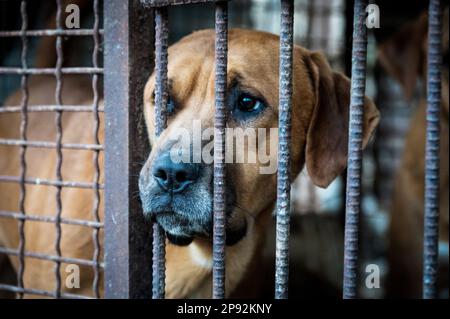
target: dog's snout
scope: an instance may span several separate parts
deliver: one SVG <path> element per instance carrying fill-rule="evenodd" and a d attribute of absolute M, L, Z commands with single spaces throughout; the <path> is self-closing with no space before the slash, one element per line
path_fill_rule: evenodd
<path fill-rule="evenodd" d="M 164 154 L 155 161 L 152 172 L 154 178 L 162 189 L 166 191 L 175 193 L 180 192 L 186 188 L 190 184 L 194 183 L 199 176 L 199 165 L 192 163 L 182 163 L 184 162 L 177 163 L 172 161 L 171 157 L 167 154 Z"/>

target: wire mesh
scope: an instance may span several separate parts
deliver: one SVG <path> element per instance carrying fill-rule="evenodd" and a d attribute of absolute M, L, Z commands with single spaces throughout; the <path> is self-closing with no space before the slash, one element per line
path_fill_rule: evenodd
<path fill-rule="evenodd" d="M 0 182 L 18 184 L 20 190 L 18 211 L 0 210 L 0 218 L 17 220 L 19 240 L 17 248 L 0 247 L 0 254 L 18 257 L 17 278 L 17 285 L 0 284 L 0 289 L 16 293 L 19 298 L 29 295 L 58 298 L 92 298 L 74 293 L 68 293 L 62 288 L 61 263 L 92 267 L 94 273 L 92 287 L 94 297 L 100 297 L 99 278 L 104 266 L 101 257 L 100 231 L 104 225 L 99 215 L 100 203 L 100 191 L 105 187 L 100 182 L 100 168 L 99 155 L 103 150 L 99 137 L 100 125 L 99 116 L 104 110 L 99 104 L 101 93 L 98 83 L 103 70 L 100 66 L 99 60 L 103 31 L 100 26 L 99 0 L 93 0 L 94 24 L 92 29 L 69 30 L 63 28 L 62 19 L 63 5 L 61 0 L 56 0 L 56 29 L 29 30 L 27 0 L 22 0 L 20 4 L 21 30 L 0 31 L 0 38 L 19 37 L 21 41 L 21 67 L 0 67 L 0 75 L 17 75 L 21 76 L 20 91 L 22 95 L 20 105 L 8 105 L 0 107 L 0 115 L 11 113 L 19 113 L 20 119 L 19 138 L 0 138 L 0 146 L 19 147 L 19 164 L 20 168 L 18 176 L 0 175 Z M 92 259 L 65 257 L 61 252 L 62 224 L 92 228 L 93 235 L 92 240 L 94 248 Z M 65 181 L 62 176 L 63 154 L 64 149 L 93 151 L 94 177 L 92 182 Z M 76 143 L 63 143 L 63 125 L 62 118 L 64 112 L 85 112 L 93 114 L 95 124 L 93 130 L 94 144 Z M 64 188 L 92 189 L 94 196 L 94 203 L 92 212 L 93 220 L 62 217 L 63 203 L 61 193 Z M 92 74 L 92 90 L 94 98 L 92 106 L 80 105 L 64 105 L 62 97 L 64 74 Z M 94 43 L 92 55 L 92 67 L 64 67 L 62 38 L 69 36 L 92 36 Z M 24 278 L 28 258 L 54 262 L 55 285 L 53 291 L 25 287 Z M 30 68 L 28 62 L 30 37 L 43 37 L 51 36 L 56 38 L 56 51 L 57 61 L 54 68 Z M 27 169 L 27 152 L 29 148 L 54 149 L 57 155 L 57 162 L 54 168 L 56 179 L 30 178 Z M 30 238 L 26 238 L 25 223 L 36 222 L 53 224 L 55 228 L 54 254 L 29 251 L 26 244 Z M 56 78 L 55 105 L 29 105 L 30 88 L 28 79 L 32 75 L 52 75 Z M 27 135 L 29 113 L 50 112 L 55 113 L 56 141 L 37 141 L 29 140 Z M 27 185 L 56 188 L 56 211 L 51 215 L 45 215 L 53 212 L 31 212 L 26 209 Z"/>

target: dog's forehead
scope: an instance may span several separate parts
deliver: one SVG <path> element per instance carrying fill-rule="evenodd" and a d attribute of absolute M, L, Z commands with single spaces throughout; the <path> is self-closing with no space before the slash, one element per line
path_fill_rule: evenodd
<path fill-rule="evenodd" d="M 201 112 L 206 112 L 210 118 L 215 94 L 215 30 L 202 30 L 189 35 L 172 45 L 169 49 L 168 64 L 169 94 L 177 109 L 177 116 L 189 120 L 181 110 L 189 110 L 199 116 Z M 228 58 L 227 75 L 229 88 L 236 85 L 243 91 L 253 94 L 264 99 L 271 108 L 276 111 L 278 104 L 279 47 L 280 43 L 277 35 L 259 31 L 240 29 L 230 29 L 228 39 Z M 310 73 L 305 61 L 312 52 L 299 46 L 295 45 L 293 62 L 294 66 L 293 79 L 294 88 L 299 86 L 299 90 L 294 90 L 294 95 L 306 95 L 302 101 L 309 105 L 311 87 Z M 155 73 L 153 73 L 146 86 L 144 99 L 147 106 L 146 110 L 151 111 L 153 107 L 155 82 Z M 151 120 L 147 113 L 146 117 Z"/>
<path fill-rule="evenodd" d="M 277 105 L 279 61 L 279 36 L 260 31 L 241 29 L 230 29 L 228 36 L 228 85 L 238 82 L 244 87 L 253 89 L 266 99 L 272 105 Z M 168 75 L 171 82 L 172 96 L 180 102 L 185 102 L 194 97 L 193 103 L 199 103 L 198 99 L 209 100 L 214 99 L 215 57 L 215 30 L 201 30 L 183 38 L 169 48 Z M 294 67 L 296 76 L 305 72 L 299 70 L 303 65 L 300 56 L 307 54 L 305 49 L 295 46 L 294 55 Z M 153 87 L 155 79 L 153 75 L 151 82 Z"/>
<path fill-rule="evenodd" d="M 228 69 L 229 73 L 233 73 L 237 71 L 245 73 L 248 72 L 258 74 L 249 74 L 250 78 L 256 75 L 272 74 L 278 70 L 279 42 L 278 36 L 269 33 L 251 30 L 237 29 L 230 29 L 228 37 Z M 185 73 L 214 72 L 215 42 L 215 34 L 214 30 L 203 30 L 194 33 L 184 38 L 169 48 L 169 76 L 181 78 L 185 78 Z M 247 74 L 240 74 L 244 76 Z"/>
<path fill-rule="evenodd" d="M 236 50 L 241 53 L 252 52 L 257 55 L 259 52 L 263 52 L 265 50 L 273 51 L 273 49 L 277 49 L 279 44 L 279 36 L 269 33 L 260 31 L 243 29 L 230 29 L 228 35 L 228 50 L 229 56 L 234 54 Z M 180 55 L 194 53 L 199 56 L 205 56 L 214 58 L 215 40 L 215 32 L 211 29 L 196 31 L 178 41 L 169 48 L 169 54 Z"/>

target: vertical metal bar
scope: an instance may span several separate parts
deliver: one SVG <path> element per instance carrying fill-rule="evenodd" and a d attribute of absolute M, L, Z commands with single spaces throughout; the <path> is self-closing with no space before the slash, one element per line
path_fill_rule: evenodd
<path fill-rule="evenodd" d="M 343 292 L 343 299 L 356 298 L 357 288 L 358 256 L 358 243 L 361 185 L 362 149 L 363 124 L 366 71 L 367 31 L 365 24 L 365 11 L 367 4 L 367 0 L 356 0 L 354 8 L 353 42 L 352 49 L 351 95 L 350 108 L 348 151 L 347 174 L 346 205 L 344 249 L 344 269 Z"/>
<path fill-rule="evenodd" d="M 166 116 L 166 112 L 168 97 L 168 80 L 167 76 L 168 58 L 168 36 L 169 32 L 168 23 L 168 16 L 167 7 L 155 8 L 155 73 L 156 77 L 155 104 L 156 137 L 160 135 L 166 127 L 167 121 Z M 165 296 L 165 235 L 163 230 L 156 222 L 153 225 L 153 299 L 163 299 Z"/>
<path fill-rule="evenodd" d="M 140 201 L 135 200 L 138 189 L 138 178 L 141 167 L 149 152 L 149 147 L 143 115 L 143 91 L 153 66 L 152 62 L 153 50 L 153 19 L 152 12 L 143 8 L 138 0 L 109 0 L 104 2 L 105 47 L 104 62 L 105 112 L 105 250 L 104 254 L 105 266 L 105 298 L 151 298 L 152 286 L 152 272 L 150 267 L 152 260 L 151 240 L 152 236 L 151 225 L 143 216 Z"/>
<path fill-rule="evenodd" d="M 56 41 L 56 45 L 57 59 L 55 73 L 56 80 L 55 101 L 57 106 L 62 106 L 62 68 L 63 62 L 62 41 L 62 37 L 58 34 Z M 56 111 L 56 115 L 55 119 L 57 132 L 56 135 L 56 151 L 57 155 L 56 174 L 56 179 L 58 182 L 62 181 L 62 164 L 63 160 L 61 144 L 62 144 L 62 111 Z M 55 245 L 56 256 L 61 257 L 61 223 L 62 205 L 61 196 L 62 186 L 56 186 L 56 207 L 57 209 L 55 221 L 56 232 Z M 60 270 L 61 262 L 56 259 L 54 268 L 55 274 L 55 298 L 60 298 L 61 292 L 61 275 Z M 62 8 L 61 0 L 56 0 L 57 7 L 56 22 L 56 26 L 57 30 L 62 30 L 61 22 L 62 14 Z"/>
<path fill-rule="evenodd" d="M 280 299 L 284 299 L 288 298 L 289 265 L 289 238 L 290 216 L 290 156 L 291 132 L 292 81 L 293 53 L 293 41 L 294 7 L 293 0 L 281 0 L 281 24 L 280 33 L 279 98 L 279 133 L 278 156 L 277 193 L 276 232 L 275 290 L 275 298 Z"/>
<path fill-rule="evenodd" d="M 307 3 L 307 26 L 305 43 L 305 47 L 309 49 L 313 49 L 313 28 L 314 20 L 316 15 L 315 12 L 315 8 L 314 1 L 312 0 L 308 0 Z"/>
<path fill-rule="evenodd" d="M 228 4 L 226 1 L 216 2 L 215 13 L 215 110 L 214 157 L 214 200 L 213 207 L 214 211 L 213 216 L 213 290 L 212 294 L 214 299 L 221 299 L 225 298 L 225 258 L 226 224 L 225 220 L 226 214 L 226 194 L 225 147 L 226 109 L 227 75 L 228 31 Z"/>
<path fill-rule="evenodd" d="M 22 140 L 27 140 L 28 109 L 28 99 L 29 95 L 28 90 L 28 76 L 23 73 L 21 80 L 22 99 L 21 104 L 21 118 L 20 135 Z M 21 1 L 21 13 L 22 21 L 21 34 L 22 46 L 21 63 L 23 69 L 27 69 L 28 65 L 27 64 L 28 42 L 26 32 L 28 27 L 27 4 L 25 0 Z M 20 194 L 19 205 L 20 213 L 24 216 L 26 215 L 25 208 L 26 189 L 25 185 L 26 171 L 27 173 L 26 154 L 27 146 L 23 145 L 21 148 L 20 157 L 20 164 L 21 168 L 20 179 Z M 19 219 L 19 234 L 20 238 L 19 245 L 19 265 L 17 275 L 18 288 L 24 288 L 23 278 L 25 267 L 25 260 L 24 256 L 25 246 L 25 235 L 24 231 L 25 223 L 25 219 Z M 19 298 L 23 298 L 23 293 L 19 292 L 18 295 Z"/>
<path fill-rule="evenodd" d="M 428 52 L 427 97 L 427 123 L 426 142 L 425 165 L 425 202 L 424 225 L 423 286 L 423 299 L 432 299 L 438 297 L 437 276 L 438 278 L 438 250 L 439 228 L 439 207 L 440 199 L 439 192 L 440 180 L 439 176 L 440 164 L 440 120 L 441 98 L 441 78 L 442 52 L 442 17 L 441 2 L 438 0 L 430 0 L 429 9 Z"/>
<path fill-rule="evenodd" d="M 94 190 L 94 199 L 92 215 L 95 222 L 100 222 L 99 210 L 100 204 L 100 192 L 99 188 L 100 176 L 99 150 L 95 150 L 93 157 L 93 164 L 95 171 L 93 180 Z M 100 273 L 99 265 L 100 251 L 99 232 L 99 228 L 93 228 L 93 239 L 94 247 L 93 260 L 94 264 L 93 268 L 94 274 L 94 278 L 92 287 L 94 296 L 98 299 L 100 297 L 99 284 L 99 271 Z M 98 74 L 94 74 L 92 77 L 93 103 L 93 115 L 94 125 L 93 129 L 94 141 L 95 144 L 100 144 L 99 133 L 100 128 L 99 121 L 99 115 L 98 111 L 99 105 L 98 78 Z M 92 63 L 94 68 L 98 68 L 99 64 L 98 62 L 99 48 L 100 47 L 99 40 L 99 0 L 94 0 L 93 4 L 94 20 L 93 32 L 94 48 L 92 56 Z"/>

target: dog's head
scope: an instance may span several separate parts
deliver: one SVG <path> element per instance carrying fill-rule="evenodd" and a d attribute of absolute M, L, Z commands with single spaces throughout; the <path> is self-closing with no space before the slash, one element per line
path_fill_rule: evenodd
<path fill-rule="evenodd" d="M 215 73 L 214 52 L 214 30 L 204 30 L 186 37 L 169 48 L 168 75 L 169 79 L 168 116 L 167 128 L 159 137 L 155 138 L 154 103 L 155 75 L 151 76 L 146 86 L 144 100 L 145 114 L 152 151 L 140 174 L 140 193 L 145 213 L 159 223 L 165 230 L 170 241 L 177 244 L 188 244 L 196 237 L 210 239 L 212 232 L 213 189 L 212 139 L 215 103 L 214 84 Z M 226 163 L 227 191 L 226 195 L 227 227 L 227 244 L 232 245 L 252 231 L 253 220 L 263 211 L 271 211 L 276 197 L 276 169 L 269 167 L 276 165 L 278 137 L 273 134 L 278 126 L 279 37 L 267 33 L 238 29 L 229 31 L 228 73 L 227 78 L 227 127 L 235 136 L 231 137 L 234 153 Z M 332 71 L 323 56 L 295 45 L 294 54 L 292 121 L 291 168 L 292 181 L 306 163 L 309 174 L 316 185 L 326 187 L 346 167 L 350 81 L 344 75 Z M 378 122 L 379 114 L 373 103 L 366 97 L 365 106 L 363 142 L 365 146 Z M 239 140 L 238 135 L 246 128 L 246 139 Z M 173 158 L 182 153 L 184 160 Z M 244 155 L 244 161 L 238 159 L 239 155 Z"/>
<path fill-rule="evenodd" d="M 416 83 L 419 78 L 426 79 L 427 74 L 428 36 L 428 13 L 423 13 L 415 20 L 405 25 L 395 34 L 380 45 L 379 52 L 379 59 L 381 64 L 389 74 L 393 76 L 402 86 L 406 99 L 410 100 L 416 87 Z M 442 59 L 442 106 L 447 119 L 449 115 L 449 66 L 448 62 L 449 54 L 449 8 L 447 7 L 444 12 L 443 16 L 442 43 L 442 50 L 443 54 Z"/>

